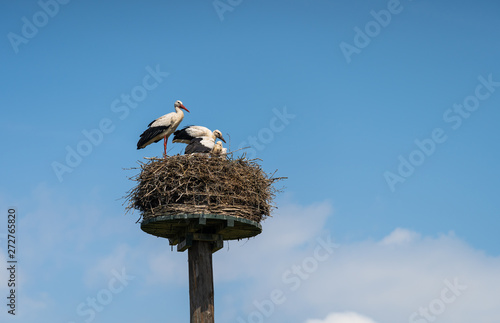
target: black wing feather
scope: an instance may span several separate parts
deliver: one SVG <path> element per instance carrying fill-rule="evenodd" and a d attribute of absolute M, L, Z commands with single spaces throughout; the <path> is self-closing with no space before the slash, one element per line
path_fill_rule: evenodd
<path fill-rule="evenodd" d="M 202 144 L 201 145 L 201 141 L 205 138 L 193 138 L 187 147 L 186 145 L 185 154 L 200 153 L 207 153 L 211 152 L 212 148 L 207 147 Z"/>
<path fill-rule="evenodd" d="M 174 132 L 174 136 L 172 142 L 189 143 L 190 143 L 190 141 L 194 139 L 194 137 L 188 134 L 187 129 L 193 125 L 189 125 L 180 130 L 178 130 Z"/>
<path fill-rule="evenodd" d="M 169 126 L 157 126 L 155 127 L 151 127 L 145 130 L 140 136 L 140 138 L 137 144 L 137 149 L 141 149 L 144 148 L 146 143 L 161 134 L 169 128 Z M 162 139 L 159 139 L 154 142 L 157 142 Z"/>

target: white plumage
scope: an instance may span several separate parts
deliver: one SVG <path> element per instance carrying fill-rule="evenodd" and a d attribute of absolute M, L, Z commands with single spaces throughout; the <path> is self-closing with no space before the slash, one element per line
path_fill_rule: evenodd
<path fill-rule="evenodd" d="M 196 126 L 190 125 L 192 126 L 187 126 L 180 130 L 174 131 L 174 137 L 172 142 L 189 144 L 194 138 L 207 137 L 211 137 L 215 141 L 217 138 L 225 142 L 226 142 L 222 135 L 222 133 L 218 130 L 211 131 L 209 128 L 202 126 Z"/>
<path fill-rule="evenodd" d="M 210 153 L 213 149 L 215 145 L 215 141 L 212 137 L 206 136 L 202 136 L 204 137 L 193 138 L 190 142 L 186 147 L 185 150 L 185 154 L 202 153 Z"/>

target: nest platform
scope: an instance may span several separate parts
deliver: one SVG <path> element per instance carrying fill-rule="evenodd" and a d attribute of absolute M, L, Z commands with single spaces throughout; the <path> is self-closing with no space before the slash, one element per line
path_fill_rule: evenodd
<path fill-rule="evenodd" d="M 173 155 L 166 158 L 151 158 L 146 162 L 139 162 L 141 172 L 131 179 L 137 181 L 137 186 L 131 190 L 127 196 L 129 202 L 128 209 L 138 209 L 142 216 L 141 229 L 149 234 L 169 239 L 171 245 L 177 245 L 179 251 L 185 251 L 194 240 L 213 242 L 213 251 L 220 249 L 224 240 L 244 239 L 255 236 L 262 232 L 261 220 L 270 215 L 275 189 L 272 183 L 282 178 L 274 178 L 269 174 L 265 173 L 255 161 L 244 158 L 212 157 L 207 154 Z"/>
<path fill-rule="evenodd" d="M 170 245 L 177 245 L 177 251 L 183 251 L 191 246 L 193 240 L 212 242 L 212 253 L 223 247 L 223 241 L 248 238 L 258 235 L 262 232 L 262 228 L 259 223 L 239 217 L 213 214 L 180 214 L 178 215 L 169 215 L 150 217 L 142 221 L 141 228 L 143 231 L 156 236 L 169 239 Z"/>

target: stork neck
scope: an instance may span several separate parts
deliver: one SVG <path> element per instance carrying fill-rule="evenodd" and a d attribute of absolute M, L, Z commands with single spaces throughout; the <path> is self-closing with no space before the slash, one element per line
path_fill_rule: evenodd
<path fill-rule="evenodd" d="M 184 114 L 182 110 L 183 109 L 178 108 L 180 107 L 175 107 L 176 113 L 179 115 L 183 116 Z"/>

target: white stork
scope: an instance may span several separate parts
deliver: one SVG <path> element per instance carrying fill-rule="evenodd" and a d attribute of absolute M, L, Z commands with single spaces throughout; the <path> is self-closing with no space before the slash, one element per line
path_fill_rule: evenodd
<path fill-rule="evenodd" d="M 203 126 L 194 126 L 190 125 L 192 126 L 187 126 L 180 130 L 174 131 L 174 137 L 172 141 L 173 142 L 183 143 L 188 144 L 195 138 L 206 137 L 211 137 L 215 141 L 217 138 L 225 142 L 226 142 L 222 135 L 222 133 L 218 130 L 211 131 L 211 130 Z"/>
<path fill-rule="evenodd" d="M 190 142 L 186 147 L 185 150 L 185 154 L 202 153 L 211 153 L 215 145 L 215 141 L 212 137 L 206 136 L 204 136 L 202 137 L 193 138 Z"/>
<path fill-rule="evenodd" d="M 155 143 L 159 141 L 163 138 L 164 140 L 164 156 L 166 156 L 167 150 L 167 139 L 176 129 L 180 123 L 183 119 L 184 115 L 183 111 L 181 109 L 185 110 L 188 112 L 190 111 L 185 107 L 181 101 L 177 100 L 174 105 L 175 111 L 162 116 L 157 119 L 153 121 L 149 124 L 147 129 L 140 135 L 140 138 L 137 144 L 137 149 L 141 149 L 147 146 L 152 143 Z"/>

